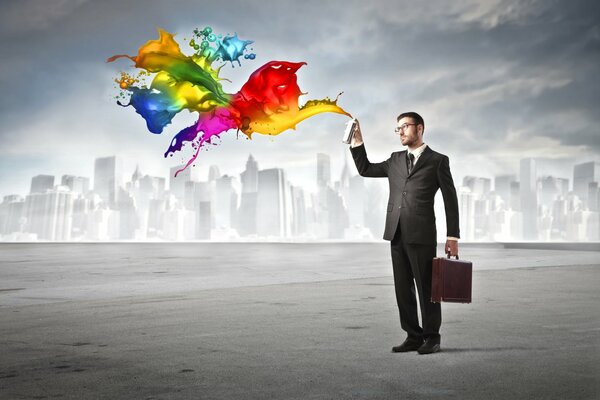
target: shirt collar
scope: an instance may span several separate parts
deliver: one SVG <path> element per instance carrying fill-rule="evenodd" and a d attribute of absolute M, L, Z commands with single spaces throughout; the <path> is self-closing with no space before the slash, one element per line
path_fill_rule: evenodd
<path fill-rule="evenodd" d="M 407 150 L 408 153 L 411 153 L 417 158 L 421 155 L 427 146 L 427 144 L 423 143 L 421 146 L 414 150 L 413 151 Z"/>

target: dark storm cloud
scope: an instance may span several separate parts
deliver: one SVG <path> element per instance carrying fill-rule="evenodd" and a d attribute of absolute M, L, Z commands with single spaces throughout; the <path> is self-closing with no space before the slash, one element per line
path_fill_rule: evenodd
<path fill-rule="evenodd" d="M 520 129 L 524 125 L 532 126 L 531 133 L 556 139 L 565 145 L 584 145 L 598 151 L 597 131 L 598 119 L 593 112 L 600 97 L 594 77 L 598 71 L 598 26 L 594 16 L 598 14 L 598 5 L 584 2 L 530 2 L 514 3 L 509 8 L 500 3 L 498 7 L 472 20 L 464 20 L 461 13 L 437 11 L 431 15 L 420 14 L 413 8 L 407 17 L 402 7 L 394 7 L 397 3 L 376 2 L 356 9 L 354 13 L 340 17 L 355 33 L 345 36 L 321 30 L 322 40 L 346 49 L 319 65 L 322 81 L 333 83 L 343 82 L 353 98 L 343 98 L 351 108 L 367 116 L 381 108 L 400 111 L 404 105 L 418 105 L 427 108 L 429 104 L 446 99 L 455 106 L 438 111 L 457 139 L 451 144 L 464 150 L 482 150 L 502 140 L 510 129 Z M 559 133 L 544 127 L 554 115 L 576 110 L 586 127 L 568 126 Z M 468 136 L 467 132 L 478 132 L 476 139 L 465 143 L 458 139 Z M 519 4 L 529 4 L 527 12 L 520 12 Z M 310 52 L 313 47 L 308 40 L 305 52 Z M 512 13 L 502 8 L 513 9 Z"/>
<path fill-rule="evenodd" d="M 407 84 L 400 83 L 398 92 L 409 92 L 412 98 L 425 104 L 444 98 L 466 98 L 465 103 L 457 102 L 453 115 L 446 115 L 447 122 L 457 130 L 481 132 L 476 141 L 466 143 L 467 150 L 476 150 L 502 139 L 513 125 L 539 127 L 536 135 L 554 138 L 566 145 L 584 145 L 600 151 L 598 136 L 599 118 L 596 111 L 600 98 L 596 77 L 600 63 L 598 24 L 599 4 L 590 2 L 539 3 L 535 13 L 522 20 L 504 22 L 491 27 L 474 22 L 441 31 L 437 26 L 421 26 L 404 36 L 407 26 L 387 23 L 382 29 L 390 39 L 383 46 L 394 50 L 382 59 L 380 73 L 385 74 L 393 70 L 408 81 L 415 70 L 426 75 L 428 71 L 433 75 L 441 69 L 446 71 L 442 78 L 428 82 L 410 83 L 405 90 L 400 89 Z M 545 121 L 554 121 L 553 115 L 575 112 L 579 113 L 577 125 L 561 124 L 560 129 L 547 129 Z M 457 147 L 465 150 L 465 142 L 455 141 Z M 489 88 L 489 95 L 485 96 L 485 90 Z"/>

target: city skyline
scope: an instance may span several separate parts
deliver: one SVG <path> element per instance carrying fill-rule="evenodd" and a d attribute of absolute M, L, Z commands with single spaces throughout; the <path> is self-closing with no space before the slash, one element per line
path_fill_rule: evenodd
<path fill-rule="evenodd" d="M 318 184 L 314 177 L 313 165 L 315 154 L 321 153 L 327 155 L 331 161 L 331 177 L 342 175 L 344 165 L 347 160 L 353 167 L 352 158 L 347 146 L 342 144 L 340 139 L 339 147 L 330 152 L 320 151 L 306 158 L 300 163 L 282 162 L 280 166 L 266 156 L 260 163 L 268 168 L 284 168 L 296 183 L 313 190 L 317 188 Z M 573 173 L 572 169 L 574 165 L 600 161 L 600 155 L 577 158 L 528 157 L 536 160 L 538 176 L 552 176 L 569 180 L 569 188 L 572 189 L 573 181 Z M 117 153 L 112 155 L 119 157 L 122 163 L 121 169 L 133 172 L 138 167 L 154 176 L 165 178 L 169 182 L 175 179 L 174 174 L 183 164 L 170 164 L 166 162 L 158 169 L 155 162 L 128 158 L 122 153 Z M 208 179 L 211 168 L 217 166 L 223 174 L 234 175 L 238 173 L 239 165 L 247 161 L 244 157 L 238 162 L 229 161 L 225 166 L 217 164 L 209 164 L 209 159 L 200 159 L 180 174 L 200 180 Z M 493 163 L 502 163 L 505 168 L 498 169 L 498 173 L 494 174 L 481 168 L 477 168 L 478 172 L 477 176 L 492 179 L 497 176 L 504 175 L 519 175 L 519 165 L 520 159 L 516 159 L 511 162 L 491 159 Z M 451 160 L 451 169 L 454 176 L 462 177 L 471 175 L 472 166 L 467 163 L 461 161 L 460 157 L 449 155 Z M 31 175 L 21 182 L 10 186 L 20 190 L 10 190 L 5 186 L 0 186 L 0 198 L 12 194 L 25 194 L 32 183 L 28 180 L 35 175 Z M 369 142 L 365 141 L 372 162 L 383 161 L 389 157 L 390 151 L 386 152 L 379 149 L 371 150 Z M 36 175 L 51 175 L 56 177 L 69 176 L 74 176 L 73 169 L 61 169 L 53 173 L 46 171 L 37 171 Z M 94 173 L 93 163 L 77 164 L 81 171 L 76 175 L 92 177 Z M 424 142 L 434 149 L 443 151 L 440 145 L 432 146 L 426 135 Z M 407 149 L 398 142 L 392 151 L 399 151 Z M 99 155 L 94 158 L 102 158 L 107 156 Z M 162 159 L 158 158 L 159 164 L 163 164 Z M 256 153 L 249 151 L 247 155 Z"/>
<path fill-rule="evenodd" d="M 346 157 L 340 174 L 332 174 L 329 154 L 316 153 L 313 166 L 316 191 L 303 187 L 288 179 L 284 168 L 260 168 L 260 161 L 249 155 L 244 167 L 240 165 L 240 172 L 233 175 L 221 174 L 217 165 L 211 166 L 206 180 L 201 180 L 188 169 L 176 177 L 172 174 L 178 167 L 171 168 L 169 179 L 144 174 L 139 164 L 131 174 L 122 169 L 122 160 L 116 156 L 97 158 L 94 162 L 94 178 L 64 174 L 58 182 L 53 175 L 39 174 L 31 178 L 29 194 L 7 194 L 0 205 L 0 234 L 3 240 L 115 240 L 278 240 L 379 240 L 383 226 L 384 206 L 387 195 L 387 180 L 362 179 Z M 600 162 L 577 163 L 572 166 L 573 179 L 567 179 L 539 173 L 536 159 L 521 159 L 519 174 L 505 174 L 490 178 L 474 175 L 454 176 L 459 200 L 462 241 L 559 240 L 600 240 L 600 192 L 597 185 L 600 180 Z M 442 198 L 438 192 L 435 206 L 438 222 L 438 240 L 442 240 L 445 230 Z"/>
<path fill-rule="evenodd" d="M 546 176 L 568 180 L 568 190 L 574 190 L 574 166 L 600 162 L 594 159 L 580 161 L 576 160 L 570 160 L 570 164 L 555 166 L 552 159 L 528 157 L 536 162 L 536 178 L 540 179 Z M 319 187 L 319 180 L 324 179 L 328 181 L 335 181 L 336 176 L 340 177 L 346 173 L 345 166 L 349 165 L 351 169 L 350 173 L 354 176 L 358 175 L 347 145 L 343 145 L 344 156 L 340 157 L 342 161 L 336 163 L 331 155 L 323 152 L 314 154 L 311 162 L 315 165 L 315 158 L 317 162 L 323 156 L 328 164 L 327 168 L 329 172 L 326 177 L 322 178 L 317 165 L 317 170 L 312 173 L 312 185 L 314 190 Z M 175 178 L 174 174 L 182 165 L 173 166 L 163 175 L 156 175 L 156 177 L 164 179 L 166 184 L 165 189 L 170 190 L 174 182 L 184 182 L 187 178 L 198 181 L 205 180 L 210 180 L 210 176 L 215 170 L 222 175 L 241 175 L 240 166 L 247 163 L 249 159 L 245 159 L 238 164 L 237 172 L 223 172 L 218 165 L 211 165 L 203 171 L 193 167 L 187 168 Z M 51 175 L 40 171 L 37 175 L 31 176 L 28 181 L 20 186 L 31 188 L 37 177 L 61 177 L 61 185 L 68 186 L 78 178 L 88 179 L 87 183 L 78 183 L 86 187 L 93 187 L 95 182 L 90 177 L 75 171 L 69 171 L 68 173 Z M 465 177 L 487 178 L 494 182 L 499 177 L 513 176 L 518 177 L 520 169 L 517 167 L 521 160 L 515 162 L 515 171 L 494 175 L 484 173 L 459 175 L 454 172 L 459 161 L 451 160 L 450 164 L 455 180 L 455 185 L 458 189 L 457 182 L 462 182 Z M 145 171 L 147 166 L 134 161 L 125 159 L 117 154 L 95 158 L 96 162 L 103 159 L 115 157 L 122 163 L 120 169 L 124 177 Z M 24 192 L 1 192 L 0 197 L 11 195 L 24 195 Z M 255 162 L 259 161 L 252 153 L 248 153 L 247 156 Z M 130 175 L 126 170 L 125 164 L 132 166 Z M 285 167 L 268 164 L 268 168 L 285 168 Z M 557 175 L 547 172 L 552 170 L 560 171 Z M 488 188 L 495 191 L 497 187 L 493 185 Z M 72 182 L 67 185 L 64 180 Z M 314 169 L 314 165 L 308 167 Z"/>

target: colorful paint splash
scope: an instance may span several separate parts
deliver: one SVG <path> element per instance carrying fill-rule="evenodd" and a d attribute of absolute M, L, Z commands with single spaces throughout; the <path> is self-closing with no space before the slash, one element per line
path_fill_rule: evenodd
<path fill-rule="evenodd" d="M 175 175 L 191 165 L 197 157 L 200 149 L 224 132 L 235 129 L 242 132 L 249 138 L 255 133 L 270 135 L 276 135 L 288 129 L 294 129 L 298 123 L 316 114 L 330 112 L 352 116 L 336 104 L 338 99 L 309 100 L 303 106 L 299 106 L 299 96 L 303 94 L 297 84 L 297 72 L 306 62 L 270 61 L 253 72 L 238 92 L 234 94 L 225 93 L 220 82 L 224 79 L 218 75 L 224 64 L 215 69 L 212 65 L 218 61 L 241 66 L 240 58 L 253 61 L 257 55 L 248 48 L 254 42 L 239 39 L 237 35 L 217 36 L 209 26 L 200 31 L 196 29 L 188 43 L 193 50 L 192 56 L 183 54 L 172 33 L 159 29 L 159 40 L 152 40 L 140 47 L 136 56 L 118 55 L 109 58 L 106 62 L 112 62 L 120 58 L 126 58 L 134 62 L 135 66 L 142 70 L 136 75 L 122 73 L 115 81 L 120 91 L 117 103 L 123 107 L 132 106 L 145 120 L 151 133 L 160 134 L 179 112 L 185 109 L 200 114 L 195 125 L 184 128 L 176 135 L 165 153 L 165 158 L 181 150 L 185 143 L 190 143 L 194 150 L 192 158 Z M 151 79 L 149 86 L 144 82 Z"/>

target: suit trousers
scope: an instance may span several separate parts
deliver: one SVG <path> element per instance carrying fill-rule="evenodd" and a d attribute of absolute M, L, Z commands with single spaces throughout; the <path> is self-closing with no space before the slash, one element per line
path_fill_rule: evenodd
<path fill-rule="evenodd" d="M 419 339 L 440 338 L 439 332 L 441 324 L 441 304 L 431 302 L 432 271 L 432 261 L 436 254 L 436 245 L 408 244 L 403 242 L 399 226 L 391 243 L 391 251 L 396 298 L 399 310 L 401 326 L 407 333 L 409 338 Z M 423 327 L 419 325 L 417 310 L 417 302 L 415 292 L 415 282 L 418 294 Z"/>

